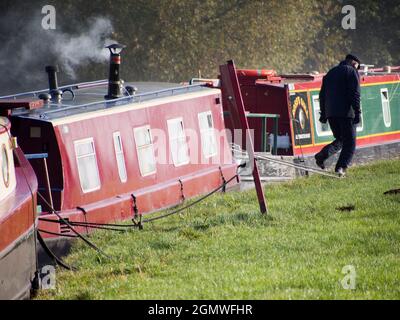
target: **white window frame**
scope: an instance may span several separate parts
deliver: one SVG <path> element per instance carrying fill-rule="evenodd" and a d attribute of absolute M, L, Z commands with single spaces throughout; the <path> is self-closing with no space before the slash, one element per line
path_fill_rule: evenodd
<path fill-rule="evenodd" d="M 122 183 L 128 182 L 127 181 L 127 173 L 125 159 L 123 146 L 121 134 L 119 131 L 113 133 L 113 138 L 114 148 L 116 159 L 118 170 L 119 176 Z M 119 156 L 120 158 L 121 156 L 122 162 L 118 161 Z M 120 149 L 119 151 L 119 147 L 120 145 Z"/>
<path fill-rule="evenodd" d="M 99 190 L 101 187 L 101 182 L 98 164 L 96 150 L 94 140 L 91 136 L 90 138 L 87 138 L 79 140 L 74 141 L 75 156 L 77 165 L 80 182 L 81 188 L 83 192 L 84 193 L 88 193 Z M 88 156 L 94 156 L 96 167 L 96 171 L 98 180 L 98 184 L 96 187 L 88 189 L 84 189 L 82 182 L 82 175 L 80 169 L 79 163 L 79 159 L 86 157 L 90 157 Z M 78 156 L 77 151 L 77 146 L 81 144 L 85 144 L 86 143 L 91 143 L 93 147 L 93 153 L 81 156 Z"/>
<path fill-rule="evenodd" d="M 319 114 L 320 108 L 319 99 L 319 95 L 313 95 L 312 98 L 313 107 L 314 111 L 314 121 L 317 134 L 320 137 L 328 136 L 332 136 L 333 134 L 331 130 L 322 132 L 319 131 L 319 127 L 320 121 L 319 123 L 320 112 Z M 361 126 L 357 125 L 356 129 L 357 133 L 363 131 L 363 127 L 364 123 L 363 118 L 363 113 L 361 112 L 360 116 L 360 120 Z M 362 112 L 362 107 L 360 104 L 360 108 Z M 316 103 L 317 98 L 318 99 L 318 103 Z"/>
<path fill-rule="evenodd" d="M 0 201 L 6 198 L 15 191 L 16 185 L 16 178 L 14 158 L 12 150 L 10 143 L 10 139 L 8 133 L 3 131 L 0 135 Z M 6 125 L 6 123 L 0 116 L 0 124 Z M 3 214 L 0 209 L 0 218 Z"/>
<path fill-rule="evenodd" d="M 169 139 L 170 154 L 171 154 L 174 166 L 177 167 L 189 164 L 190 161 L 189 152 L 185 130 L 183 119 L 182 117 L 178 117 L 180 118 L 176 118 L 167 120 L 167 123 Z M 178 154 L 172 150 L 173 142 L 175 141 L 179 142 L 176 145 L 183 149 L 186 152 L 185 157 L 183 161 L 178 161 L 180 157 L 174 157 Z M 172 136 L 172 127 L 174 126 L 178 126 L 182 128 L 182 130 L 181 135 L 177 136 Z"/>
<path fill-rule="evenodd" d="M 136 148 L 139 165 L 140 172 L 143 177 L 149 176 L 154 174 L 158 171 L 157 170 L 156 162 L 154 154 L 154 147 L 153 138 L 151 133 L 151 129 L 149 125 L 145 125 L 145 126 L 138 127 L 133 129 Z M 152 155 L 154 163 L 154 170 L 147 172 L 145 172 L 143 167 L 141 154 L 141 150 L 143 150 L 144 149 L 151 149 L 152 151 Z M 150 144 L 138 145 L 138 142 L 137 135 L 139 131 L 143 131 L 145 130 L 149 133 L 150 137 Z"/>
<path fill-rule="evenodd" d="M 1 154 L 0 155 L 1 173 L 3 184 L 4 185 L 6 189 L 8 189 L 10 185 L 11 175 L 10 173 L 11 169 L 10 163 L 9 152 L 7 149 L 6 144 L 2 144 L 0 150 Z"/>
<path fill-rule="evenodd" d="M 198 118 L 200 131 L 201 139 L 202 152 L 205 158 L 210 158 L 215 156 L 218 154 L 218 150 L 217 141 L 215 135 L 215 131 L 213 118 L 212 113 L 211 111 L 205 111 L 207 112 L 202 112 L 198 114 Z M 211 153 L 209 150 L 206 150 L 205 145 L 205 136 L 209 136 L 210 134 L 213 138 L 213 145 L 214 147 Z M 211 128 L 208 127 L 208 116 L 211 116 Z M 205 121 L 207 125 L 207 128 L 203 128 L 202 121 Z"/>
<path fill-rule="evenodd" d="M 333 134 L 331 130 L 321 132 L 319 129 L 320 121 L 319 123 L 320 113 L 320 108 L 319 95 L 312 95 L 312 101 L 314 113 L 314 122 L 317 134 L 319 137 L 332 136 Z M 318 101 L 318 102 L 315 101 L 319 100 Z"/>
<path fill-rule="evenodd" d="M 382 108 L 382 115 L 385 127 L 389 128 L 391 125 L 391 114 L 390 105 L 389 92 L 387 88 L 382 88 L 380 91 L 381 102 Z M 385 107 L 387 107 L 388 120 L 385 116 Z M 386 93 L 386 98 L 384 97 L 384 93 Z"/>
<path fill-rule="evenodd" d="M 360 118 L 360 122 L 361 123 L 357 124 L 356 131 L 359 132 L 363 131 L 364 126 L 363 111 L 362 104 L 360 101 L 360 112 L 361 110 Z M 362 124 L 361 125 L 361 126 L 358 125 Z"/>

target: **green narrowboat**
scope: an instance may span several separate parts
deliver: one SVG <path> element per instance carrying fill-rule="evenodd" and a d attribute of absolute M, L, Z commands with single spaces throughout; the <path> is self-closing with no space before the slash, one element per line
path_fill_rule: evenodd
<path fill-rule="evenodd" d="M 307 74 L 278 75 L 272 70 L 250 70 L 238 69 L 237 73 L 245 108 L 248 113 L 249 128 L 254 129 L 254 142 L 255 150 L 259 152 L 273 151 L 271 153 L 278 155 L 310 157 L 316 153 L 325 145 L 329 143 L 334 139 L 328 124 L 319 123 L 319 93 L 324 74 L 315 73 Z M 400 67 L 369 68 L 363 65 L 360 71 L 361 89 L 361 101 L 362 115 L 360 123 L 357 128 L 357 153 L 361 150 L 367 154 L 373 149 L 378 156 L 385 152 L 382 147 L 391 153 L 400 154 Z M 231 126 L 229 117 L 225 117 L 227 128 Z"/>

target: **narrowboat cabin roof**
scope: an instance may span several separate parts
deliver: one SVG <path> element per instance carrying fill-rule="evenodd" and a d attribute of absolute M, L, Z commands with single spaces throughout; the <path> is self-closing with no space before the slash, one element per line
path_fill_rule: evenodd
<path fill-rule="evenodd" d="M 175 97 L 179 95 L 190 93 L 197 93 L 211 89 L 203 84 L 196 84 L 190 85 L 174 83 L 152 82 L 136 82 L 124 84 L 125 92 L 128 87 L 136 88 L 134 93 L 130 95 L 127 91 L 123 96 L 115 99 L 106 99 L 108 83 L 107 79 L 99 81 L 83 83 L 60 87 L 63 92 L 63 98 L 59 103 L 51 100 L 40 108 L 30 110 L 26 108 L 22 107 L 12 109 L 12 116 L 16 116 L 33 119 L 52 122 L 52 121 L 75 115 L 124 106 L 162 98 Z M 42 90 L 0 97 L 0 104 L 9 102 L 12 103 L 28 99 L 40 100 L 39 95 L 50 91 L 47 89 Z"/>
<path fill-rule="evenodd" d="M 262 70 L 246 70 L 238 69 L 238 75 L 241 85 L 265 84 L 279 86 L 277 87 L 282 87 L 286 84 L 295 84 L 310 83 L 314 82 L 319 83 L 326 74 L 315 71 L 308 73 L 279 74 L 272 70 L 267 70 L 267 73 Z M 368 77 L 369 82 L 373 82 L 375 77 L 394 77 L 397 81 L 400 76 L 400 66 L 388 66 L 381 68 L 370 68 L 373 66 L 367 65 L 361 65 L 362 69 L 359 70 L 362 85 Z"/>

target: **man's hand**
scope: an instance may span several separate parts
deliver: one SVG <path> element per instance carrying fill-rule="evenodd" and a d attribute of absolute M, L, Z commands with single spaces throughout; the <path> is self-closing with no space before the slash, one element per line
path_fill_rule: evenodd
<path fill-rule="evenodd" d="M 356 113 L 354 119 L 353 120 L 353 124 L 359 124 L 360 122 L 360 113 Z"/>
<path fill-rule="evenodd" d="M 319 119 L 320 122 L 324 124 L 327 123 L 327 118 L 323 115 L 321 115 Z"/>

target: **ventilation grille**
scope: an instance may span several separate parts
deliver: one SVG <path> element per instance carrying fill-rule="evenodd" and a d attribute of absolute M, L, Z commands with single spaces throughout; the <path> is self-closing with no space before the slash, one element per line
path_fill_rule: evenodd
<path fill-rule="evenodd" d="M 69 233 L 70 233 L 71 229 L 64 221 L 60 220 L 60 231 L 62 234 Z M 69 219 L 67 218 L 63 219 L 69 223 Z"/>

